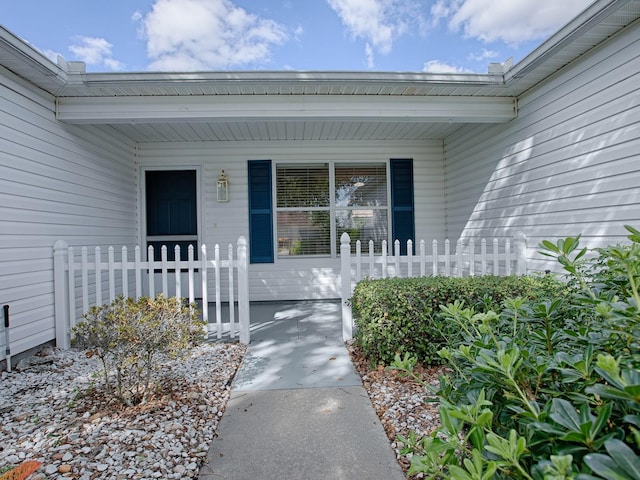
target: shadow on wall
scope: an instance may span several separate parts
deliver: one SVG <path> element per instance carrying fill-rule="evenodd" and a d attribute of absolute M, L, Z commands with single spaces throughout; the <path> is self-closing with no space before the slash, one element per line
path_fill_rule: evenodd
<path fill-rule="evenodd" d="M 583 245 L 593 248 L 626 241 L 625 223 L 640 225 L 640 195 L 637 188 L 640 183 L 640 166 L 637 156 L 640 146 L 640 139 L 631 117 L 635 112 L 631 110 L 594 123 L 586 114 L 572 120 L 570 128 L 564 123 L 534 135 L 527 136 L 507 147 L 490 145 L 479 154 L 474 165 L 482 162 L 482 168 L 474 168 L 473 176 L 461 179 L 448 178 L 448 188 L 466 192 L 464 199 L 458 199 L 454 209 L 456 217 L 450 220 L 450 236 L 485 238 L 500 237 L 522 231 L 527 236 L 529 265 L 532 270 L 557 270 L 555 263 L 536 253 L 539 241 L 581 234 Z M 481 137 L 496 133 L 496 126 L 489 129 L 478 128 L 474 135 Z"/>

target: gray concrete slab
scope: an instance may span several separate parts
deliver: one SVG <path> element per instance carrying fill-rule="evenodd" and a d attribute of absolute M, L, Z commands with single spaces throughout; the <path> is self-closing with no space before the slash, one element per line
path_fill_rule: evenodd
<path fill-rule="evenodd" d="M 276 341 L 264 340 L 251 344 L 236 377 L 233 388 L 239 391 L 270 390 L 325 387 L 339 387 L 361 385 L 361 380 L 355 370 L 344 345 L 340 340 L 326 339 L 302 339 L 300 340 L 284 340 Z"/>
<path fill-rule="evenodd" d="M 401 480 L 405 478 L 363 387 L 354 387 L 259 391 L 249 392 L 233 391 L 206 461 L 200 471 L 200 480 L 245 479 L 278 480 Z"/>
<path fill-rule="evenodd" d="M 342 339 L 340 303 L 336 302 L 251 303 L 251 343 L 232 386 L 231 397 L 218 428 L 218 435 L 213 441 L 205 463 L 200 471 L 199 480 L 229 479 L 294 480 L 400 480 L 405 478 L 378 418 L 356 372 Z"/>

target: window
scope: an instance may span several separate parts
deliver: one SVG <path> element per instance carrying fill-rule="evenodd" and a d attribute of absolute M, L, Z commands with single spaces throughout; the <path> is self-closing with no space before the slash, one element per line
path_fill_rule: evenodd
<path fill-rule="evenodd" d="M 336 244 L 339 245 L 342 233 L 347 232 L 352 240 L 352 250 L 355 250 L 355 241 L 360 240 L 363 254 L 369 252 L 369 242 L 373 239 L 375 251 L 380 251 L 382 241 L 388 239 L 388 214 L 386 165 L 362 166 L 347 166 L 335 165 Z"/>
<path fill-rule="evenodd" d="M 154 246 L 154 260 L 161 260 L 161 247 L 166 244 L 167 250 L 167 257 L 170 261 L 175 259 L 175 246 L 179 245 L 181 250 L 180 255 L 182 260 L 186 260 L 188 256 L 188 245 L 194 245 L 195 253 L 197 259 L 197 203 L 196 170 L 149 170 L 145 172 L 146 208 L 146 224 L 147 246 Z"/>
<path fill-rule="evenodd" d="M 356 240 L 360 240 L 362 253 L 368 253 L 370 240 L 374 241 L 374 251 L 380 253 L 382 240 L 398 239 L 401 243 L 402 254 L 406 254 L 406 242 L 410 239 L 414 240 L 413 159 L 392 159 L 387 163 L 356 164 L 335 162 L 325 163 L 280 163 L 275 166 L 275 180 L 272 184 L 272 160 L 252 160 L 248 162 L 249 186 L 249 205 L 250 253 L 251 263 L 273 263 L 275 254 L 278 258 L 303 257 L 335 257 L 339 255 L 340 237 L 345 231 L 350 235 L 354 252 Z M 275 194 L 271 191 L 275 185 Z"/>
<path fill-rule="evenodd" d="M 276 199 L 278 257 L 313 255 L 335 255 L 338 249 L 340 236 L 346 231 L 352 237 L 354 250 L 356 240 L 361 240 L 363 252 L 368 252 L 368 240 L 373 240 L 377 250 L 381 249 L 381 241 L 388 239 L 388 213 L 386 165 L 309 164 L 301 165 L 278 164 L 276 168 Z"/>
<path fill-rule="evenodd" d="M 277 224 L 278 256 L 323 255 L 331 255 L 331 250 L 330 196 L 329 191 L 329 168 L 328 164 L 296 166 L 284 165 L 277 165 L 276 172 Z"/>

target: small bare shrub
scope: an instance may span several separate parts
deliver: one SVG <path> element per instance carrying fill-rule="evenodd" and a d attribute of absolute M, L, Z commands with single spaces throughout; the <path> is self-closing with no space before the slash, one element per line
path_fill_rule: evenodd
<path fill-rule="evenodd" d="M 88 355 L 96 355 L 102 363 L 105 386 L 107 394 L 126 405 L 134 405 L 146 401 L 153 388 L 152 375 L 157 368 L 158 362 L 162 357 L 179 358 L 192 346 L 204 337 L 204 323 L 198 319 L 195 306 L 189 306 L 181 299 L 159 295 L 157 298 L 141 297 L 136 300 L 120 296 L 111 303 L 94 307 L 84 315 L 85 320 L 72 328 L 76 347 L 88 349 Z"/>

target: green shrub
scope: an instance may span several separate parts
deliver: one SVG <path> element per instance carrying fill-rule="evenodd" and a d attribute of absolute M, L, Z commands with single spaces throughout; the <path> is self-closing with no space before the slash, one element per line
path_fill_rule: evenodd
<path fill-rule="evenodd" d="M 514 276 L 505 277 L 484 276 L 458 278 L 442 277 L 398 278 L 378 280 L 363 280 L 357 284 L 351 302 L 352 310 L 356 325 L 355 342 L 373 363 L 381 362 L 387 365 L 392 362 L 396 353 L 403 355 L 407 353 L 418 358 L 423 363 L 441 363 L 438 351 L 445 346 L 460 339 L 460 327 L 443 316 L 438 306 L 461 301 L 482 311 L 486 311 L 499 304 L 506 298 L 519 296 L 529 298 L 543 296 L 552 291 L 557 292 L 564 286 L 550 277 Z"/>
<path fill-rule="evenodd" d="M 141 297 L 137 300 L 120 296 L 111 303 L 94 307 L 84 315 L 85 320 L 73 327 L 74 346 L 87 349 L 89 355 L 96 355 L 102 363 L 105 386 L 108 395 L 127 405 L 137 404 L 145 401 L 153 388 L 152 375 L 157 368 L 158 362 L 162 356 L 178 358 L 191 346 L 202 339 L 204 334 L 204 324 L 199 320 L 194 306 L 188 306 L 180 299 L 173 297 L 167 298 L 160 295 L 155 299 Z"/>
<path fill-rule="evenodd" d="M 451 323 L 460 325 L 463 341 L 439 353 L 453 372 L 441 380 L 439 391 L 441 428 L 431 436 L 411 439 L 404 453 L 413 452 L 410 474 L 421 473 L 430 478 L 457 479 L 597 480 L 602 479 L 640 479 L 640 231 L 626 226 L 630 233 L 628 245 L 618 245 L 596 250 L 597 258 L 588 259 L 587 250 L 579 248 L 579 237 L 570 237 L 554 243 L 546 241 L 541 244 L 542 253 L 557 259 L 567 273 L 571 290 L 560 297 L 552 295 L 532 300 L 508 299 L 491 311 L 483 312 L 454 303 L 440 309 Z M 398 357 L 393 366 L 411 375 L 414 363 L 411 359 Z"/>

